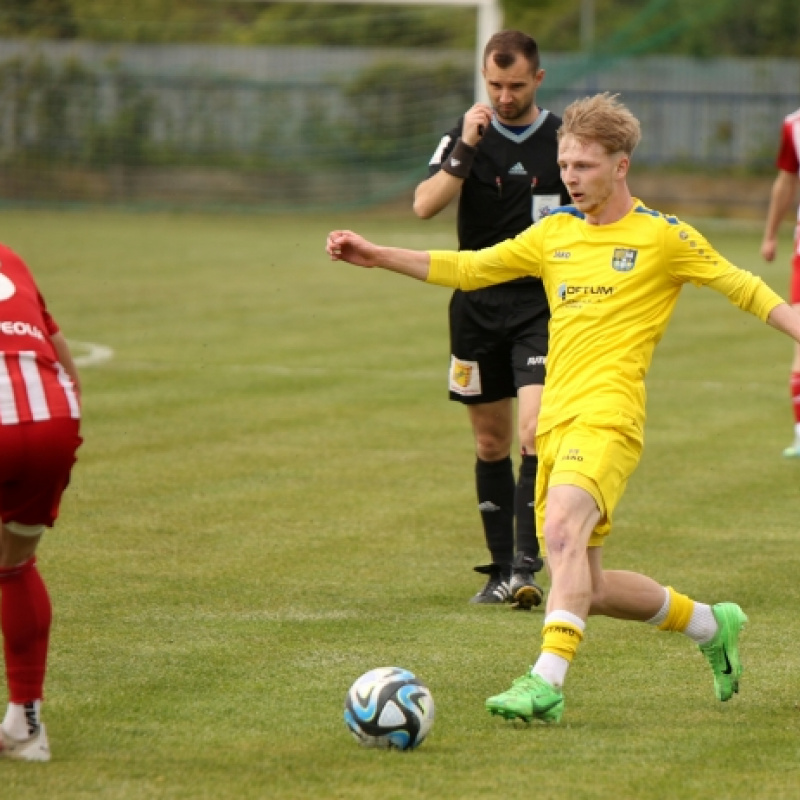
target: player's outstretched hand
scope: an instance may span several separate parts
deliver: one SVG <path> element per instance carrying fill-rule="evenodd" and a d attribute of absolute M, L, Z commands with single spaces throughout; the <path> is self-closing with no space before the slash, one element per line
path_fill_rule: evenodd
<path fill-rule="evenodd" d="M 326 245 L 326 250 L 333 261 L 344 261 L 354 265 L 368 268 L 374 266 L 376 262 L 377 252 L 376 246 L 354 232 L 347 230 L 337 230 L 329 233 Z"/>

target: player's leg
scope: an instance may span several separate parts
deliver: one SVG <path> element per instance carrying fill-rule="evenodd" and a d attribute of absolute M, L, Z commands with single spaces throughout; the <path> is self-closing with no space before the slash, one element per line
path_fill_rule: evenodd
<path fill-rule="evenodd" d="M 590 554 L 601 547 L 611 528 L 613 512 L 624 492 L 628 479 L 637 466 L 642 446 L 641 433 L 634 421 L 621 418 L 613 428 L 593 425 L 577 418 L 540 434 L 537 441 L 540 464 L 536 490 L 536 509 L 540 540 L 551 578 L 541 653 L 528 676 L 517 680 L 510 691 L 487 700 L 488 711 L 507 717 L 536 718 L 545 721 L 559 721 L 563 708 L 562 685 L 582 637 L 594 594 Z"/>
<path fill-rule="evenodd" d="M 474 603 L 502 603 L 510 598 L 509 581 L 513 556 L 513 520 L 515 487 L 510 453 L 513 431 L 513 412 L 511 399 L 505 399 L 490 403 L 472 404 L 467 406 L 474 437 L 476 452 L 476 465 L 475 470 L 478 507 L 482 522 L 487 547 L 491 557 L 491 564 L 476 567 L 476 571 L 487 575 L 487 582 L 481 591 L 471 599 Z"/>
<path fill-rule="evenodd" d="M 55 522 L 62 494 L 68 483 L 76 451 L 81 442 L 78 432 L 78 421 L 69 419 L 5 426 L 0 435 L 0 441 L 4 454 L 0 479 L 0 507 L 3 523 L 0 533 L 0 627 L 2 631 L 9 704 L 0 728 L 0 758 L 47 762 L 50 756 L 47 734 L 40 715 L 46 668 L 51 618 L 50 597 L 36 565 L 36 552 L 43 530 Z"/>
<path fill-rule="evenodd" d="M 723 702 L 729 700 L 738 690 L 742 669 L 738 646 L 739 635 L 747 618 L 737 604 L 723 603 L 711 606 L 694 600 L 658 583 L 645 575 L 626 571 L 604 570 L 602 566 L 602 548 L 589 548 L 589 558 L 593 590 L 590 614 L 599 614 L 619 619 L 643 621 L 665 630 L 683 633 L 697 644 L 710 665 L 714 675 L 715 695 Z"/>
<path fill-rule="evenodd" d="M 549 309 L 544 294 L 532 289 L 519 296 L 517 302 L 509 303 L 506 321 L 506 333 L 511 344 L 512 365 L 518 401 L 518 433 L 521 455 L 515 500 L 516 549 L 511 579 L 512 609 L 527 610 L 542 603 L 543 593 L 534 576 L 543 566 L 540 556 L 535 522 L 534 493 L 538 468 L 538 457 L 536 451 L 536 434 L 544 384 L 548 342 Z"/>
<path fill-rule="evenodd" d="M 494 604 L 503 602 L 510 597 L 508 587 L 514 550 L 513 518 L 515 485 L 510 453 L 513 437 L 513 408 L 511 399 L 516 394 L 508 349 L 502 338 L 502 317 L 497 310 L 502 308 L 502 300 L 494 291 L 483 290 L 467 293 L 456 291 L 451 300 L 449 314 L 451 349 L 449 384 L 450 399 L 460 402 L 467 407 L 475 444 L 475 475 L 478 506 L 491 563 L 476 567 L 476 571 L 487 576 L 485 587 L 472 598 L 472 602 Z"/>
<path fill-rule="evenodd" d="M 490 712 L 507 718 L 538 719 L 545 722 L 560 721 L 564 705 L 562 688 L 568 669 L 583 636 L 592 598 L 592 584 L 587 552 L 588 544 L 601 515 L 594 497 L 581 487 L 573 485 L 559 485 L 549 488 L 543 532 L 546 544 L 551 584 L 543 630 L 543 641 L 540 655 L 528 674 L 516 679 L 509 690 L 486 700 L 486 707 Z"/>
<path fill-rule="evenodd" d="M 784 456 L 790 458 L 800 458 L 800 345 L 794 344 L 794 355 L 791 368 L 789 387 L 794 419 L 794 436 L 792 444 L 784 450 Z M 794 308 L 800 312 L 800 304 L 795 304 Z"/>
<path fill-rule="evenodd" d="M 41 722 L 41 707 L 51 621 L 51 607 L 49 595 L 36 565 L 35 551 L 41 537 L 42 526 L 21 526 L 12 522 L 3 526 L 0 532 L 0 626 L 2 630 L 9 701 L 5 716 L 0 727 L 0 756 L 40 761 L 49 760 L 49 748 L 44 727 Z M 24 531 L 28 527 L 24 534 L 12 533 L 11 528 Z"/>
<path fill-rule="evenodd" d="M 638 462 L 642 446 L 641 433 L 634 421 L 621 419 L 614 428 L 593 425 L 578 418 L 554 429 L 539 438 L 543 475 L 537 487 L 537 515 L 543 522 L 543 540 L 551 579 L 541 656 L 533 670 L 556 688 L 560 688 L 583 632 L 595 592 L 591 559 L 598 557 L 612 524 L 613 513 Z"/>
<path fill-rule="evenodd" d="M 783 455 L 788 458 L 800 458 L 800 345 L 795 344 L 790 376 L 790 395 L 792 404 L 794 423 L 794 435 L 792 444 L 783 450 Z M 792 272 L 790 288 L 790 300 L 794 308 L 800 312 L 800 226 L 796 233 L 796 252 L 792 261 Z"/>
<path fill-rule="evenodd" d="M 658 613 L 664 602 L 664 587 L 646 575 L 627 571 L 602 569 L 602 548 L 591 547 L 589 551 L 589 564 L 592 576 L 592 594 L 590 615 L 601 615 L 623 620 L 640 621 L 649 621 Z"/>
<path fill-rule="evenodd" d="M 543 388 L 542 383 L 521 386 L 518 390 L 518 432 L 521 449 L 520 465 L 515 494 L 515 515 L 516 547 L 510 584 L 512 607 L 516 610 L 528 610 L 541 604 L 544 592 L 535 579 L 535 575 L 543 566 L 536 533 L 534 499 L 538 462 L 535 447 L 535 439 Z"/>
<path fill-rule="evenodd" d="M 789 386 L 794 420 L 794 435 L 792 444 L 783 450 L 783 456 L 789 458 L 800 458 L 800 346 L 795 344 L 793 360 L 791 367 Z M 795 251 L 792 259 L 789 295 L 790 301 L 795 309 L 800 311 L 800 224 L 795 228 Z"/>

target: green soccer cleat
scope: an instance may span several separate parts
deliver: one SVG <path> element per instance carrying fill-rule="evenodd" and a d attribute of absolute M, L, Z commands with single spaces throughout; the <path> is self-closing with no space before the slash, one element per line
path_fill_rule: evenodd
<path fill-rule="evenodd" d="M 538 675 L 527 674 L 514 680 L 509 690 L 486 700 L 486 708 L 492 715 L 498 715 L 511 720 L 518 718 L 528 722 L 535 718 L 547 723 L 558 723 L 563 713 L 564 701 L 562 692 Z"/>
<path fill-rule="evenodd" d="M 715 694 L 720 701 L 724 702 L 730 699 L 739 689 L 739 682 L 743 669 L 739 656 L 738 639 L 747 617 L 739 606 L 733 603 L 718 603 L 711 608 L 719 627 L 713 639 L 699 648 L 709 663 L 714 675 Z"/>

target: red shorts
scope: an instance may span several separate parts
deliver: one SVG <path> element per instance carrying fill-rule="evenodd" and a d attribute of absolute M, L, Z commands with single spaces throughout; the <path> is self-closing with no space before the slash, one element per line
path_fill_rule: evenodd
<path fill-rule="evenodd" d="M 76 452 L 82 441 L 79 432 L 79 420 L 65 418 L 0 426 L 0 513 L 3 523 L 14 522 L 26 525 L 46 525 L 51 527 L 58 515 L 61 497 L 69 482 L 71 469 L 76 460 Z"/>

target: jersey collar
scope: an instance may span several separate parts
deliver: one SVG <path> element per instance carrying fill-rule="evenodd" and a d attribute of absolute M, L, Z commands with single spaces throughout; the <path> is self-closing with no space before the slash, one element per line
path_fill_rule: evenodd
<path fill-rule="evenodd" d="M 540 112 L 536 120 L 521 134 L 516 134 L 509 130 L 496 119 L 492 119 L 492 125 L 498 133 L 515 143 L 519 144 L 525 141 L 535 134 L 543 124 L 550 113 L 547 109 L 540 109 Z"/>

